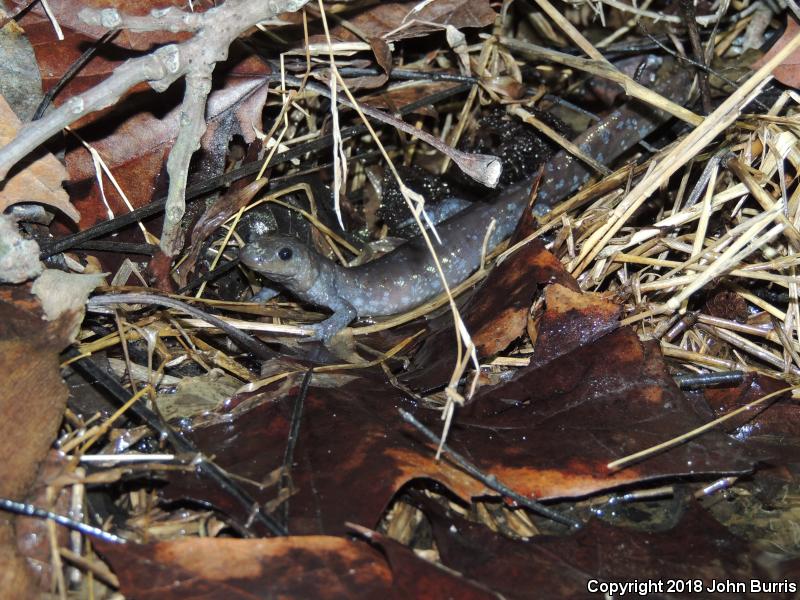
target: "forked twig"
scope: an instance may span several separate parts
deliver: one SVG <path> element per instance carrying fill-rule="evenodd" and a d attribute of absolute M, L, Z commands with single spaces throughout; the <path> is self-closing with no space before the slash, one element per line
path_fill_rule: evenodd
<path fill-rule="evenodd" d="M 188 31 L 194 33 L 193 37 L 181 43 L 165 45 L 145 56 L 129 60 L 117 67 L 107 79 L 82 94 L 75 96 L 41 119 L 27 124 L 10 143 L 0 149 L 0 177 L 5 178 L 11 168 L 46 140 L 84 116 L 114 104 L 135 85 L 146 81 L 156 92 L 163 92 L 181 77 L 185 77 L 186 85 L 181 113 L 180 129 L 166 165 L 170 181 L 160 246 L 167 255 L 174 256 L 181 247 L 180 225 L 185 209 L 186 180 L 191 157 L 198 148 L 206 128 L 205 115 L 206 100 L 211 88 L 211 76 L 217 62 L 227 59 L 229 47 L 238 36 L 257 23 L 287 12 L 294 12 L 302 8 L 309 0 L 228 0 L 223 4 L 202 13 L 190 13 L 175 9 L 155 10 L 145 17 L 125 16 L 115 9 L 83 9 L 78 16 L 86 23 L 111 29 L 125 27 L 138 31 Z"/>

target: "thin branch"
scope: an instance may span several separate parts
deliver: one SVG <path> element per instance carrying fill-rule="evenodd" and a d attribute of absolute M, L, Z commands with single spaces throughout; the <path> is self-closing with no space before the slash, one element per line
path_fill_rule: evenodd
<path fill-rule="evenodd" d="M 705 67 L 705 55 L 697 25 L 695 8 L 692 0 L 680 0 L 679 7 L 684 17 L 690 42 L 695 60 Z M 708 80 L 708 74 L 703 70 L 698 70 L 697 74 L 698 78 L 698 84 L 700 89 L 702 105 L 704 114 L 710 113 L 713 108 L 712 104 L 711 91 Z"/>
<path fill-rule="evenodd" d="M 89 299 L 87 305 L 89 309 L 121 303 L 157 305 L 180 310 L 207 322 L 223 331 L 239 346 L 246 351 L 252 352 L 260 358 L 268 358 L 274 355 L 260 340 L 245 333 L 221 319 L 183 302 L 167 297 L 152 294 L 130 293 L 121 293 L 119 294 L 108 294 L 101 296 L 95 296 Z"/>
<path fill-rule="evenodd" d="M 294 403 L 283 461 L 282 469 L 279 487 L 279 493 L 289 493 L 292 484 L 291 477 L 291 473 L 294 462 L 294 454 L 299 437 L 299 433 L 304 403 L 308 393 L 313 373 L 313 367 L 307 370 L 302 382 L 301 386 Z M 282 522 L 288 531 L 289 521 L 289 505 L 290 499 L 288 496 L 282 505 Z"/>
<path fill-rule="evenodd" d="M 43 509 L 31 504 L 18 502 L 5 498 L 0 498 L 0 509 L 5 511 L 24 516 L 49 520 L 85 535 L 89 535 L 110 543 L 124 544 L 128 541 L 124 538 L 95 527 L 56 513 Z"/>
<path fill-rule="evenodd" d="M 251 516 L 247 523 L 233 517 L 231 524 L 244 535 L 263 535 L 267 532 L 277 535 L 287 535 L 286 530 L 274 517 L 264 511 L 257 502 L 230 477 L 230 475 L 205 456 L 198 449 L 182 432 L 174 430 L 140 400 L 132 405 L 131 412 L 171 444 L 177 453 L 192 456 L 192 464 L 200 476 L 204 477 L 213 485 L 234 502 L 238 508 Z M 105 389 L 113 398 L 116 403 L 121 405 L 130 398 L 130 392 L 120 384 L 118 380 L 96 364 L 91 358 L 79 355 L 77 350 L 71 349 L 65 353 L 65 358 L 69 358 L 76 369 L 88 381 Z"/>
<path fill-rule="evenodd" d="M 163 9 L 154 9 L 150 15 L 144 16 L 124 15 L 114 8 L 99 9 L 83 8 L 78 15 L 79 19 L 89 25 L 108 28 L 118 28 L 136 32 L 168 31 L 173 32 L 197 32 L 205 25 L 205 13 L 185 12 L 173 7 L 168 7 Z"/>
<path fill-rule="evenodd" d="M 194 31 L 196 35 L 182 43 L 166 45 L 145 56 L 127 61 L 115 69 L 110 77 L 86 92 L 72 98 L 48 115 L 23 127 L 15 139 L 0 150 L 0 177 L 5 178 L 10 169 L 37 147 L 64 128 L 86 115 L 115 104 L 129 89 L 145 81 L 157 92 L 163 92 L 182 76 L 188 77 L 182 110 L 180 134 L 169 160 L 170 184 L 161 247 L 167 255 L 174 256 L 180 250 L 181 242 L 178 230 L 185 207 L 186 172 L 192 154 L 199 146 L 199 141 L 205 129 L 204 110 L 215 64 L 227 58 L 230 44 L 241 34 L 259 22 L 287 12 L 295 12 L 304 6 L 308 0 L 228 0 L 223 4 L 200 14 L 186 13 L 175 9 L 151 11 L 148 17 L 127 17 L 113 9 L 83 9 L 79 16 L 86 22 L 111 28 L 129 25 L 139 31 L 171 30 Z"/>
<path fill-rule="evenodd" d="M 404 420 L 416 428 L 432 442 L 438 445 L 446 455 L 450 457 L 452 461 L 478 480 L 490 488 L 509 498 L 518 504 L 548 518 L 576 529 L 582 527 L 579 522 L 549 508 L 538 502 L 516 492 L 498 480 L 496 476 L 485 474 L 463 456 L 450 448 L 434 433 L 408 412 L 398 407 L 399 413 Z"/>
<path fill-rule="evenodd" d="M 146 56 L 128 61 L 116 68 L 110 77 L 84 93 L 72 98 L 39 120 L 30 122 L 22 127 L 15 138 L 0 150 L 0 177 L 5 178 L 11 168 L 41 144 L 66 127 L 86 115 L 112 105 L 118 101 L 129 89 L 142 82 L 166 81 L 171 74 L 170 68 L 175 68 L 173 46 L 165 46 Z"/>
<path fill-rule="evenodd" d="M 201 140 L 207 128 L 205 117 L 206 100 L 211 89 L 211 69 L 205 68 L 203 72 L 187 75 L 178 135 L 167 160 L 167 172 L 171 178 L 165 208 L 165 216 L 160 244 L 165 253 L 172 256 L 178 253 L 183 245 L 180 225 L 186 208 L 185 202 L 188 173 L 192 155 L 200 148 Z"/>
<path fill-rule="evenodd" d="M 118 230 L 123 227 L 159 213 L 165 208 L 166 199 L 163 195 L 129 213 L 123 214 L 110 221 L 103 221 L 85 230 L 59 239 L 44 247 L 40 257 L 42 259 L 75 247 L 78 244 Z M 262 166 L 262 160 L 257 160 L 245 164 L 228 172 L 188 187 L 186 193 L 186 199 L 194 199 L 244 178 L 258 173 Z M 326 135 L 277 154 L 266 165 L 272 167 L 327 147 L 332 143 L 332 135 Z M 418 100 L 407 104 L 398 110 L 401 115 L 408 114 L 423 106 L 434 104 L 468 90 L 468 84 L 461 84 L 449 89 L 427 95 Z M 342 130 L 342 138 L 349 138 L 367 132 L 367 126 L 360 124 Z M 276 183 L 284 178 L 272 178 L 272 183 Z M 365 157 L 372 153 L 365 153 L 360 157 Z"/>

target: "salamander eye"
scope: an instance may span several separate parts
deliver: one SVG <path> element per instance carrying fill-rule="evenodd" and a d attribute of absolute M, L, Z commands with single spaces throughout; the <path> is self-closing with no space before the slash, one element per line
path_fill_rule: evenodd
<path fill-rule="evenodd" d="M 291 259 L 293 255 L 292 249 L 288 247 L 282 247 L 278 252 L 278 256 L 282 261 L 287 261 Z"/>

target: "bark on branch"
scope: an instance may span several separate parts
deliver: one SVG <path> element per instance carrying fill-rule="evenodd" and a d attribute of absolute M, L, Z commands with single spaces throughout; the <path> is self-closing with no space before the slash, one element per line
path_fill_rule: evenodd
<path fill-rule="evenodd" d="M 186 76 L 186 88 L 181 109 L 180 130 L 168 160 L 170 184 L 166 206 L 166 216 L 160 247 L 169 256 L 175 256 L 181 249 L 180 222 L 185 210 L 185 187 L 190 158 L 197 149 L 206 127 L 205 118 L 206 99 L 211 88 L 211 76 L 216 63 L 226 60 L 229 47 L 238 36 L 259 22 L 274 18 L 280 13 L 295 12 L 304 6 L 309 0 L 227 0 L 224 4 L 199 14 L 185 12 L 175 9 L 155 10 L 147 17 L 126 16 L 113 9 L 83 9 L 79 15 L 84 22 L 109 28 L 124 27 L 140 31 L 192 31 L 195 35 L 185 42 L 164 46 L 146 56 L 130 60 L 117 67 L 110 77 L 86 92 L 74 97 L 41 119 L 24 125 L 14 140 L 0 149 L 0 178 L 5 178 L 10 169 L 42 143 L 83 116 L 114 104 L 130 89 L 141 82 L 147 82 L 156 92 L 163 92 L 179 78 Z"/>

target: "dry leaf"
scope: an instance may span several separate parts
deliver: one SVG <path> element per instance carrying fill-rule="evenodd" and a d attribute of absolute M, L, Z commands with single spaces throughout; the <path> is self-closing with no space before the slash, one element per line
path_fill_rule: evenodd
<path fill-rule="evenodd" d="M 0 282 L 13 283 L 21 283 L 39 275 L 43 269 L 39 259 L 39 247 L 35 241 L 24 239 L 20 234 L 16 222 L 12 217 L 5 215 L 0 215 L 0 252 Z"/>
<path fill-rule="evenodd" d="M 796 51 L 791 55 L 772 72 L 773 76 L 779 81 L 785 85 L 795 88 L 800 88 L 800 68 L 798 68 L 800 61 L 800 52 Z M 757 69 L 771 59 L 771 57 L 777 53 L 790 41 L 800 33 L 800 26 L 791 18 L 789 17 L 785 31 L 778 41 L 774 44 L 766 54 L 752 65 L 752 69 Z"/>
<path fill-rule="evenodd" d="M 0 190 L 0 213 L 11 205 L 23 202 L 31 202 L 47 204 L 60 210 L 77 223 L 80 219 L 80 213 L 70 204 L 68 195 L 61 186 L 61 182 L 67 178 L 67 173 L 64 167 L 55 157 L 48 153 L 11 175 Z M 0 146 L 5 146 L 14 138 L 21 127 L 21 122 L 4 98 L 0 95 Z"/>
<path fill-rule="evenodd" d="M 41 303 L 45 318 L 49 321 L 62 320 L 65 324 L 65 331 L 69 331 L 69 342 L 74 341 L 84 316 L 84 309 L 88 295 L 98 286 L 103 283 L 106 273 L 84 274 L 67 273 L 54 269 L 46 269 L 34 282 L 31 290 Z"/>

